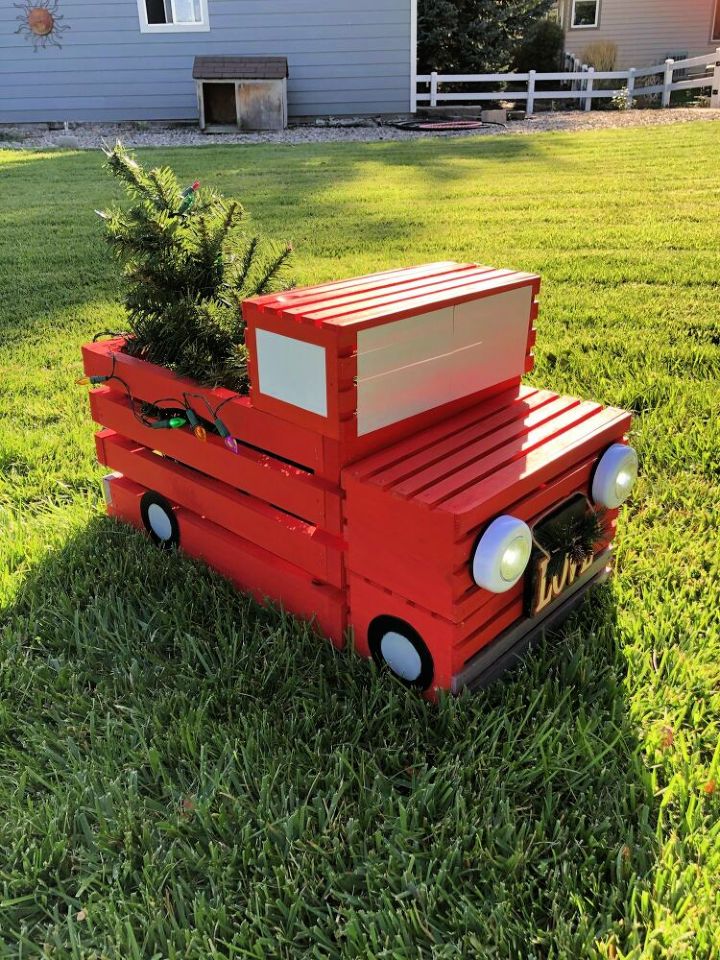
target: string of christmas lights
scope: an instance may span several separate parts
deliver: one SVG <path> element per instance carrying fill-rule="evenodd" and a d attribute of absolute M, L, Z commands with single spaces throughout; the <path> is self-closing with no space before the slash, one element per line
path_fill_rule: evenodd
<path fill-rule="evenodd" d="M 183 392 L 181 401 L 175 397 L 164 397 L 152 402 L 144 401 L 138 404 L 127 382 L 115 373 L 116 363 L 116 354 L 112 353 L 112 364 L 110 373 L 106 375 L 83 376 L 75 381 L 77 385 L 99 386 L 110 381 L 117 381 L 125 388 L 130 408 L 136 420 L 144 426 L 154 429 L 180 429 L 186 425 L 190 426 L 196 438 L 203 443 L 207 440 L 207 424 L 218 433 L 227 449 L 235 455 L 239 454 L 239 446 L 237 441 L 220 417 L 219 412 L 224 405 L 237 397 L 233 393 L 214 408 L 203 394 Z M 211 418 L 208 422 L 201 418 L 193 408 L 189 398 L 199 399 L 206 406 Z M 161 405 L 170 402 L 177 404 L 172 410 L 163 409 Z M 157 411 L 157 417 L 152 418 L 149 411 Z"/>

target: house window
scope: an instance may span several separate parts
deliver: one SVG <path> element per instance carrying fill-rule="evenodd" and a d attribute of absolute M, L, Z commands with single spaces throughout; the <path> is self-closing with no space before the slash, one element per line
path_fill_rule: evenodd
<path fill-rule="evenodd" d="M 166 32 L 205 31 L 209 30 L 209 25 L 207 4 L 208 0 L 138 0 L 140 27 L 142 32 Z"/>
<path fill-rule="evenodd" d="M 716 0 L 714 14 L 712 35 L 711 39 L 714 41 L 720 41 L 720 0 Z"/>
<path fill-rule="evenodd" d="M 597 27 L 599 22 L 599 14 L 600 0 L 573 0 L 571 18 L 571 28 L 590 28 Z"/>

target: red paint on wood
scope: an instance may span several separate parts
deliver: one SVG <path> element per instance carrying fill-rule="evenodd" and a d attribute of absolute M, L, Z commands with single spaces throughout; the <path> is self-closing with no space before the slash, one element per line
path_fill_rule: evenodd
<path fill-rule="evenodd" d="M 287 611 L 310 621 L 340 649 L 344 646 L 346 623 L 346 610 L 344 593 L 331 586 L 315 583 L 300 569 L 182 507 L 174 511 L 180 531 L 180 546 L 183 551 L 206 562 L 242 590 L 249 593 L 260 603 L 278 603 Z M 109 512 L 135 526 L 143 526 L 140 517 L 140 501 L 146 489 L 125 478 L 110 480 L 113 504 Z"/>
<path fill-rule="evenodd" d="M 444 620 L 363 578 L 350 574 L 349 579 L 350 624 L 353 632 L 355 650 L 363 656 L 369 657 L 368 632 L 372 620 L 381 615 L 394 616 L 406 622 L 420 634 L 433 657 L 435 672 L 432 688 L 428 693 L 431 698 L 435 689 L 449 689 L 452 678 L 452 651 L 458 628 Z"/>
<path fill-rule="evenodd" d="M 540 280 L 535 275 L 474 265 L 448 264 L 447 269 L 415 272 L 412 277 L 403 279 L 396 283 L 364 284 L 329 292 L 320 288 L 306 288 L 296 300 L 285 294 L 246 302 L 261 311 L 263 322 L 273 314 L 301 324 L 319 326 L 329 330 L 351 324 L 354 330 L 358 330 L 462 302 L 522 286 L 530 286 L 536 296 L 539 290 Z M 350 314 L 347 309 L 348 305 L 354 309 Z"/>
<path fill-rule="evenodd" d="M 163 397 L 176 397 L 182 405 L 184 393 L 199 395 L 205 398 L 213 410 L 224 403 L 219 415 L 229 431 L 242 442 L 271 451 L 274 455 L 290 460 L 323 476 L 322 439 L 314 430 L 305 430 L 254 408 L 249 397 L 241 397 L 223 388 L 203 388 L 186 378 L 179 377 L 167 369 L 130 356 L 121 350 L 123 339 L 87 344 L 83 346 L 84 370 L 87 375 L 108 375 L 113 370 L 125 382 L 136 399 L 151 403 Z M 195 396 L 190 398 L 194 410 L 201 418 L 209 419 L 209 413 L 205 404 Z M 119 381 L 109 381 L 108 386 L 121 393 L 125 392 Z"/>
<path fill-rule="evenodd" d="M 596 411 L 595 416 L 550 439 L 545 445 L 534 449 L 521 461 L 516 461 L 498 470 L 483 483 L 480 488 L 466 490 L 442 504 L 441 511 L 458 516 L 460 532 L 465 532 L 492 516 L 508 498 L 508 490 L 514 499 L 524 496 L 562 470 L 567 469 L 591 454 L 598 454 L 613 442 L 619 442 L 625 434 L 631 422 L 631 414 L 612 408 Z"/>
<path fill-rule="evenodd" d="M 345 325 L 352 320 L 352 314 L 382 307 L 384 315 L 392 315 L 394 306 L 412 299 L 433 297 L 443 294 L 451 295 L 455 288 L 465 288 L 472 283 L 513 276 L 511 271 L 481 267 L 470 269 L 462 268 L 439 275 L 419 277 L 410 285 L 406 284 L 390 288 L 385 287 L 358 292 L 352 291 L 335 297 L 330 301 L 307 301 L 299 306 L 287 307 L 282 310 L 282 317 L 290 319 L 312 320 L 316 326 Z"/>
<path fill-rule="evenodd" d="M 501 450 L 504 457 L 509 459 L 514 449 L 532 428 L 555 419 L 580 403 L 576 399 L 559 397 L 548 391 L 539 391 L 530 398 L 487 418 L 475 432 L 465 431 L 460 436 L 460 444 L 455 437 L 450 441 L 436 444 L 433 448 L 431 461 L 425 463 L 414 461 L 410 465 L 407 474 L 391 484 L 394 495 L 407 498 L 414 497 L 427 490 L 429 496 L 420 498 L 424 502 L 432 502 L 429 490 L 443 489 L 448 485 L 443 481 L 455 482 L 464 476 L 473 479 L 477 473 L 481 476 L 487 472 L 481 464 L 493 451 Z M 374 481 L 390 487 L 385 474 L 380 474 Z"/>
<path fill-rule="evenodd" d="M 481 482 L 492 477 L 503 467 L 511 470 L 514 464 L 516 476 L 520 476 L 525 468 L 528 455 L 548 442 L 590 419 L 602 410 L 598 403 L 580 402 L 573 398 L 559 398 L 556 402 L 540 409 L 536 414 L 532 414 L 516 428 L 507 428 L 499 432 L 503 434 L 476 450 L 477 457 L 473 462 L 435 481 L 428 478 L 415 495 L 416 502 L 435 506 L 451 500 L 455 502 L 460 501 L 465 491 L 475 497 L 483 495 Z"/>
<path fill-rule="evenodd" d="M 193 382 L 119 352 L 119 341 L 85 346 L 85 373 L 102 376 L 114 368 L 137 399 L 152 402 L 177 395 L 177 406 L 187 401 L 183 394 L 201 394 L 213 408 L 226 399 L 220 415 L 241 447 L 235 457 L 212 432 L 204 445 L 188 430 L 153 430 L 136 419 L 123 386 L 115 380 L 90 395 L 94 418 L 106 426 L 96 437 L 99 460 L 125 475 L 111 480 L 111 514 L 140 526 L 139 503 L 145 489 L 157 490 L 175 505 L 183 549 L 207 562 L 257 598 L 273 597 L 297 615 L 313 619 L 340 646 L 350 614 L 358 651 L 367 655 L 367 629 L 376 615 L 395 615 L 417 629 L 430 649 L 437 668 L 432 690 L 447 688 L 466 660 L 524 615 L 524 582 L 499 595 L 478 589 L 470 575 L 471 549 L 486 523 L 505 511 L 533 525 L 575 493 L 589 494 L 593 470 L 604 448 L 624 438 L 630 414 L 521 385 L 519 376 L 357 438 L 357 331 L 528 286 L 531 291 L 524 369 L 532 369 L 539 279 L 530 274 L 444 262 L 255 298 L 244 305 L 253 385 L 250 398 L 196 386 Z M 324 347 L 329 414 L 325 418 L 258 392 L 255 330 L 266 330 Z M 615 535 L 617 510 L 607 513 L 606 543 Z M 197 414 L 205 416 L 204 402 L 198 399 Z"/>
<path fill-rule="evenodd" d="M 506 594 L 497 595 L 476 586 L 471 576 L 472 552 L 482 528 L 475 529 L 459 543 L 438 543 L 436 549 L 421 558 L 407 555 L 400 544 L 388 540 L 380 529 L 364 524 L 359 524 L 348 529 L 348 568 L 353 572 L 384 585 L 396 593 L 455 623 L 463 623 L 475 618 L 476 625 L 494 614 L 513 595 L 521 597 L 524 587 L 524 580 Z M 508 506 L 501 510 L 526 521 L 532 528 L 548 510 L 549 505 L 556 506 L 576 493 L 588 494 L 591 469 L 589 463 L 579 476 L 573 472 L 552 485 L 552 499 L 530 498 L 525 502 Z M 617 511 L 608 512 L 606 519 L 608 534 L 602 545 L 612 543 Z M 378 542 L 383 542 L 383 549 L 378 549 Z"/>
<path fill-rule="evenodd" d="M 286 291 L 272 293 L 253 298 L 251 302 L 262 309 L 269 307 L 276 310 L 290 304 L 313 303 L 333 298 L 350 290 L 375 290 L 385 287 L 391 287 L 412 282 L 415 278 L 446 273 L 462 267 L 469 270 L 476 264 L 459 264 L 453 261 L 440 261 L 415 267 L 394 269 L 339 281 L 332 281 L 312 286 L 297 288 Z"/>
<path fill-rule="evenodd" d="M 138 422 L 127 402 L 121 395 L 102 388 L 90 393 L 91 411 L 95 421 L 150 449 L 157 449 L 186 465 L 224 482 L 237 489 L 243 490 L 307 521 L 318 524 L 331 533 L 340 534 L 338 522 L 340 494 L 328 482 L 252 449 L 241 449 L 238 455 L 231 454 L 219 437 L 209 434 L 205 443 L 198 441 L 189 430 L 155 430 Z"/>
<path fill-rule="evenodd" d="M 171 501 L 260 546 L 277 556 L 292 562 L 313 576 L 340 588 L 343 584 L 342 541 L 307 523 L 280 510 L 257 498 L 241 492 L 217 480 L 178 464 L 110 431 L 104 431 L 98 437 L 99 461 L 142 486 L 160 493 Z"/>
<path fill-rule="evenodd" d="M 527 397 L 536 405 L 530 416 L 518 413 L 521 444 L 529 436 L 535 445 L 541 429 L 544 446 L 555 443 L 556 431 L 536 422 L 544 411 L 573 417 L 563 425 L 577 438 L 581 429 L 592 445 L 583 458 L 543 457 L 543 444 L 538 448 L 537 468 L 544 470 L 544 480 L 518 487 L 523 469 L 516 456 L 520 445 L 501 418 L 510 409 L 522 409 L 518 398 L 483 421 L 492 428 L 473 445 L 449 446 L 450 442 L 467 436 L 466 429 L 457 432 L 453 421 L 447 423 L 449 439 L 444 439 L 439 428 L 400 443 L 397 450 L 390 449 L 349 467 L 342 475 L 346 491 L 345 514 L 349 570 L 376 581 L 458 624 L 492 601 L 492 596 L 474 585 L 470 575 L 470 554 L 484 524 L 505 511 L 534 524 L 540 515 L 577 492 L 589 495 L 591 476 L 601 450 L 622 438 L 625 425 L 589 406 L 596 413 L 586 418 L 577 401 L 536 390 Z M 490 511 L 474 507 L 475 523 L 469 524 L 461 513 L 434 507 L 420 500 L 429 470 L 453 480 L 462 473 L 464 462 L 472 456 L 474 483 L 463 492 L 479 503 L 502 465 L 512 470 L 507 483 L 498 489 Z M 418 497 L 395 498 L 394 490 L 408 483 L 409 473 L 411 489 L 422 488 Z M 469 429 L 476 429 L 483 420 L 479 417 Z"/>
<path fill-rule="evenodd" d="M 359 330 L 517 289 L 528 286 L 535 296 L 539 289 L 539 279 L 533 275 L 464 264 L 443 264 L 406 272 L 401 271 L 377 278 L 360 278 L 359 282 L 293 291 L 247 301 L 244 307 L 250 353 L 251 396 L 253 405 L 258 409 L 338 441 L 341 447 L 341 462 L 345 464 L 475 402 L 519 383 L 520 375 L 533 365 L 529 355 L 514 378 L 469 396 L 392 424 L 393 430 L 382 428 L 358 438 L 356 417 L 357 401 L 357 335 Z M 328 411 L 325 417 L 260 392 L 255 334 L 258 328 L 321 346 L 325 349 Z M 528 332 L 538 310 L 533 299 L 528 316 Z"/>

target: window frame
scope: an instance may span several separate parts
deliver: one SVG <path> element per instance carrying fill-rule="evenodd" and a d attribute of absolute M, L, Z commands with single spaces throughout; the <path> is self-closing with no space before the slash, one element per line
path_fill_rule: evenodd
<path fill-rule="evenodd" d="M 208 32 L 210 29 L 208 7 L 208 0 L 199 0 L 200 6 L 201 18 L 200 22 L 149 23 L 148 18 L 146 0 L 137 0 L 140 29 L 141 33 L 168 33 L 191 32 Z"/>
<path fill-rule="evenodd" d="M 600 12 L 601 0 L 572 0 L 570 11 L 570 30 L 589 29 L 598 29 L 600 22 Z M 575 15 L 577 2 L 595 2 L 595 22 L 591 24 L 575 24 Z"/>
<path fill-rule="evenodd" d="M 710 35 L 710 42 L 720 42 L 720 0 L 715 0 L 714 6 L 712 12 L 712 17 Z"/>

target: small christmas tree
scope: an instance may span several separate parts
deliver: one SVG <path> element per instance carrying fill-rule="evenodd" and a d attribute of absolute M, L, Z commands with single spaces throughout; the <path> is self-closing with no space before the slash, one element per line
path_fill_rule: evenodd
<path fill-rule="evenodd" d="M 127 287 L 124 299 L 130 327 L 125 351 L 150 362 L 164 366 L 208 386 L 224 386 L 242 393 L 247 392 L 248 380 L 242 302 L 249 297 L 283 289 L 292 246 L 276 245 L 246 234 L 241 226 L 245 214 L 240 202 L 226 200 L 216 191 L 201 187 L 197 181 L 183 190 L 170 167 L 146 170 L 119 144 L 106 152 L 108 169 L 122 182 L 134 203 L 128 210 L 117 206 L 98 214 L 105 220 L 107 240 L 123 264 Z"/>

